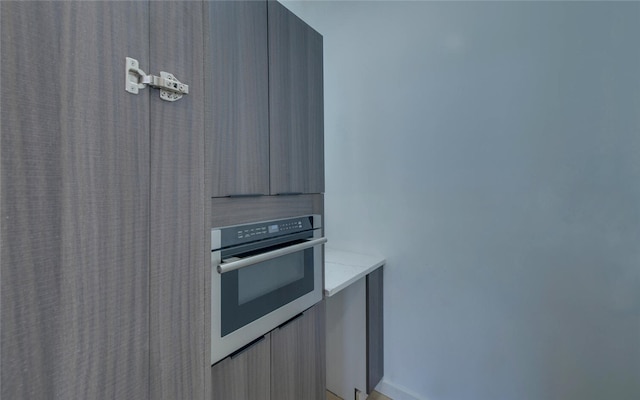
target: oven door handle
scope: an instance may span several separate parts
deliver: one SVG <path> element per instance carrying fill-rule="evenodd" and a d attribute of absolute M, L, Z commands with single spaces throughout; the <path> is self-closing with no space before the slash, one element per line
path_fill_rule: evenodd
<path fill-rule="evenodd" d="M 257 255 L 237 260 L 227 262 L 223 262 L 217 266 L 217 271 L 221 274 L 246 267 L 255 264 L 300 251 L 319 245 L 326 243 L 328 238 L 322 237 L 286 247 Z"/>

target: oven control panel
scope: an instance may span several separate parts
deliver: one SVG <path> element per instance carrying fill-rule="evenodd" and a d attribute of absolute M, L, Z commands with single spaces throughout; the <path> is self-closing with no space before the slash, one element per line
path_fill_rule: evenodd
<path fill-rule="evenodd" d="M 305 231 L 315 229 L 313 225 L 314 220 L 313 216 L 298 217 L 280 220 L 231 226 L 220 229 L 221 233 L 221 243 L 223 248 L 247 243 L 259 240 L 267 239 Z"/>

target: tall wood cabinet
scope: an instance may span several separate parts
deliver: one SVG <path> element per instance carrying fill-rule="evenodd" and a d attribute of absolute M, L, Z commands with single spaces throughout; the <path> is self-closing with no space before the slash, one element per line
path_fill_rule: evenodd
<path fill-rule="evenodd" d="M 0 3 L 2 52 L 1 210 L 1 354 L 0 397 L 4 399 L 150 399 L 203 398 L 204 376 L 204 262 L 203 91 L 195 84 L 203 79 L 202 3 L 190 2 L 4 2 Z M 170 72 L 193 88 L 188 96 L 175 103 L 161 102 L 157 90 L 146 89 L 135 95 L 125 92 L 125 57 L 137 58 L 146 73 Z"/>
<path fill-rule="evenodd" d="M 204 91 L 200 82 L 204 81 L 202 2 L 160 2 L 150 1 L 150 60 L 148 73 L 158 74 L 161 70 L 170 72 L 190 86 L 188 95 L 173 103 L 161 100 L 157 89 L 149 89 L 150 103 L 150 156 L 151 160 L 149 233 L 150 237 L 150 400 L 201 399 L 205 396 L 205 383 L 208 377 L 204 366 L 209 358 L 205 350 L 206 329 L 204 315 L 204 298 L 206 254 L 206 228 L 204 220 L 205 195 L 204 188 Z"/>
<path fill-rule="evenodd" d="M 324 193 L 323 88 L 323 44 L 321 35 L 276 1 L 249 2 L 217 1 L 206 5 L 205 50 L 207 103 L 207 179 L 212 197 L 317 193 Z"/>
<path fill-rule="evenodd" d="M 149 3 L 11 2 L 0 2 L 2 54 L 1 73 L 1 247 L 1 394 L 1 399 L 149 399 L 150 172 L 149 97 L 128 95 L 124 90 L 124 57 L 135 55 L 145 67 L 149 64 Z"/>
<path fill-rule="evenodd" d="M 212 377 L 209 362 L 209 250 L 212 196 L 303 192 L 321 193 L 321 187 L 276 189 L 271 181 L 278 166 L 271 164 L 274 132 L 270 127 L 270 81 L 269 12 L 275 5 L 259 2 L 164 2 L 142 1 L 128 2 L 0 2 L 1 41 L 0 238 L 0 397 L 13 400 L 66 399 L 194 399 L 211 398 Z M 125 57 L 134 57 L 147 74 L 171 73 L 189 86 L 189 94 L 176 102 L 161 101 L 157 89 L 144 88 L 137 96 L 125 91 Z M 294 211 L 321 195 L 290 197 L 264 196 L 266 203 L 291 204 Z M 292 150 L 305 161 L 315 157 L 300 155 L 297 143 Z"/>

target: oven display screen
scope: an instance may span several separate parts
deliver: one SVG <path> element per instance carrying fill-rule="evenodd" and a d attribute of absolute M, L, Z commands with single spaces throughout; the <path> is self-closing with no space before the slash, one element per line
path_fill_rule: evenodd
<path fill-rule="evenodd" d="M 268 228 L 268 232 L 271 233 L 275 233 L 279 232 L 279 226 L 276 224 L 272 225 L 269 225 Z"/>

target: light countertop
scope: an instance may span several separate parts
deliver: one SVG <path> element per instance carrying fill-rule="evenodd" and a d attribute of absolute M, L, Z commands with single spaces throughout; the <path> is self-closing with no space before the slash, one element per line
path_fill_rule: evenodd
<path fill-rule="evenodd" d="M 359 254 L 346 251 L 332 249 L 327 247 L 325 250 L 325 296 L 329 297 L 333 295 L 385 264 L 386 260 L 382 257 L 369 255 Z"/>

